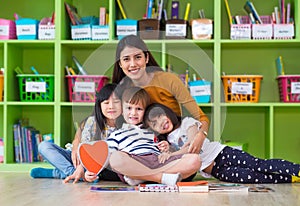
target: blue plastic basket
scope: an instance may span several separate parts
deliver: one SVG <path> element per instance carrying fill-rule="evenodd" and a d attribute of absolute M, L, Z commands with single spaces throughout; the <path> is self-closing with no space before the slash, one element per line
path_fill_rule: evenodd
<path fill-rule="evenodd" d="M 16 25 L 16 29 L 17 39 L 24 40 L 33 40 L 38 38 L 38 29 L 39 21 L 34 19 L 24 18 L 22 18 L 15 21 Z"/>
<path fill-rule="evenodd" d="M 92 25 L 95 25 L 99 23 L 99 18 L 93 17 L 94 16 L 89 16 L 87 17 L 82 17 L 81 20 L 83 23 L 84 24 L 76 25 L 71 25 L 71 38 L 74 40 L 91 40 L 92 38 Z"/>
<path fill-rule="evenodd" d="M 123 19 L 119 20 L 116 20 L 116 25 L 117 29 L 116 30 L 116 34 L 119 40 L 123 38 L 123 37 L 131 34 L 136 35 L 137 35 L 137 26 L 138 22 L 137 20 L 129 19 Z"/>

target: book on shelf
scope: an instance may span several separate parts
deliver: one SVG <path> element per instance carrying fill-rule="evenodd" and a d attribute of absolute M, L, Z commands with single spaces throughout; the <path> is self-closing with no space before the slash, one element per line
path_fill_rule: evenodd
<path fill-rule="evenodd" d="M 284 75 L 285 74 L 284 70 L 284 66 L 282 56 L 280 56 L 276 58 L 276 65 L 277 71 L 277 75 Z"/>
<path fill-rule="evenodd" d="M 91 186 L 90 189 L 91 192 L 136 192 L 137 190 L 137 188 L 136 187 L 128 186 Z"/>
<path fill-rule="evenodd" d="M 175 186 L 170 186 L 163 184 L 139 184 L 138 187 L 138 191 L 141 192 L 178 192 L 178 188 L 175 184 Z"/>
<path fill-rule="evenodd" d="M 73 25 L 79 25 L 83 23 L 81 19 L 81 18 L 77 12 L 77 8 L 74 6 L 66 2 L 64 2 L 65 6 L 65 8 L 72 24 Z"/>
<path fill-rule="evenodd" d="M 209 185 L 207 181 L 201 180 L 200 181 L 188 182 L 179 182 L 177 183 L 178 191 L 183 193 L 187 193 L 202 192 L 209 192 Z"/>
<path fill-rule="evenodd" d="M 209 192 L 237 192 L 248 193 L 249 187 L 245 185 L 233 183 L 210 183 L 209 186 Z"/>
<path fill-rule="evenodd" d="M 263 23 L 255 7 L 254 8 L 254 4 L 250 1 L 249 0 L 247 1 L 246 2 L 244 6 L 244 10 L 249 14 L 250 13 L 252 13 L 255 19 L 259 24 L 263 24 Z"/>

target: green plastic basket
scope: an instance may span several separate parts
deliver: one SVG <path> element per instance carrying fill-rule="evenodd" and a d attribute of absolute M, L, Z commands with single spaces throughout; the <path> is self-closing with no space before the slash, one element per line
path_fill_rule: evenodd
<path fill-rule="evenodd" d="M 31 102 L 49 102 L 54 100 L 54 75 L 43 74 L 37 75 L 22 74 L 18 74 L 17 77 L 19 81 L 20 100 L 22 101 Z"/>

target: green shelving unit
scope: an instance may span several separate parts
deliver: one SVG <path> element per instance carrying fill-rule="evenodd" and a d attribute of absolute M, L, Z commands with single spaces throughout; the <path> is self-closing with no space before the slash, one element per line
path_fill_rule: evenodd
<path fill-rule="evenodd" d="M 210 103 L 198 104 L 211 119 L 209 138 L 213 140 L 231 141 L 247 143 L 248 152 L 262 158 L 283 158 L 300 163 L 297 153 L 300 147 L 300 140 L 297 125 L 300 115 L 300 103 L 282 103 L 279 99 L 279 92 L 276 77 L 275 60 L 279 55 L 283 56 L 286 74 L 299 74 L 300 32 L 300 17 L 298 13 L 300 5 L 298 0 L 290 0 L 295 24 L 295 38 L 290 40 L 230 40 L 230 28 L 224 2 L 216 0 L 181 0 L 180 5 L 180 17 L 183 17 L 186 3 L 191 2 L 190 19 L 199 17 L 198 10 L 203 8 L 207 18 L 213 19 L 213 39 L 207 40 L 191 40 L 191 28 L 188 28 L 188 38 L 183 40 L 166 39 L 146 40 L 147 44 L 162 68 L 171 63 L 173 71 L 179 74 L 184 72 L 189 64 L 191 71 L 212 82 L 212 94 Z M 54 40 L 0 40 L 0 67 L 5 68 L 4 85 L 4 98 L 0 105 L 0 137 L 4 137 L 4 163 L 0 165 L 0 171 L 28 171 L 31 167 L 42 166 L 51 166 L 45 163 L 19 164 L 14 162 L 13 124 L 20 118 L 29 118 L 31 125 L 37 128 L 43 133 L 54 133 L 54 142 L 63 147 L 66 143 L 71 142 L 75 134 L 74 121 L 79 121 L 93 110 L 93 103 L 75 103 L 69 102 L 68 97 L 67 83 L 65 77 L 65 65 L 75 66 L 72 61 L 72 55 L 76 56 L 90 74 L 103 74 L 111 76 L 114 61 L 115 49 L 118 42 L 115 29 L 115 22 L 122 17 L 115 0 L 90 0 L 86 1 L 76 0 L 65 1 L 76 6 L 81 16 L 99 16 L 99 7 L 105 7 L 109 13 L 109 22 L 110 34 L 108 40 L 71 40 L 70 22 L 64 6 L 64 1 L 58 0 L 5 0 L 1 2 L 0 18 L 13 19 L 13 14 L 17 13 L 22 17 L 38 19 L 51 16 L 54 10 L 56 14 L 55 24 L 56 28 Z M 31 74 L 30 66 L 34 66 L 43 74 L 54 74 L 54 102 L 20 102 L 18 83 L 14 69 L 17 65 L 27 73 Z M 260 94 L 259 103 L 225 103 L 221 75 L 224 71 L 227 74 L 248 74 L 263 75 Z M 132 8 L 146 8 L 146 1 L 126 0 L 121 1 L 128 18 L 140 20 L 146 9 L 139 9 L 133 12 Z M 263 1 L 252 0 L 261 15 L 270 14 L 274 7 L 278 5 L 278 0 Z M 243 8 L 245 1 L 229 0 L 232 15 L 245 15 Z M 166 8 L 170 8 L 171 1 L 167 1 Z M 171 9 L 167 9 L 169 17 Z"/>

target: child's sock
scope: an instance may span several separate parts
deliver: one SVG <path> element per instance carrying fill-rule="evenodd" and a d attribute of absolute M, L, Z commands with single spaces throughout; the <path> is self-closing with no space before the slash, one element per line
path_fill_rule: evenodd
<path fill-rule="evenodd" d="M 300 177 L 294 176 L 292 176 L 292 183 L 295 182 L 300 182 Z"/>
<path fill-rule="evenodd" d="M 145 182 L 142 180 L 132 179 L 127 176 L 124 176 L 124 179 L 127 184 L 133 186 L 135 186 L 139 184 Z"/>
<path fill-rule="evenodd" d="M 180 173 L 174 174 L 163 173 L 161 181 L 162 184 L 165 184 L 171 186 L 175 186 L 177 182 L 181 181 L 182 178 L 181 177 Z"/>
<path fill-rule="evenodd" d="M 34 178 L 54 178 L 54 177 L 53 173 L 54 169 L 40 168 L 33 168 L 30 173 L 30 176 Z"/>

